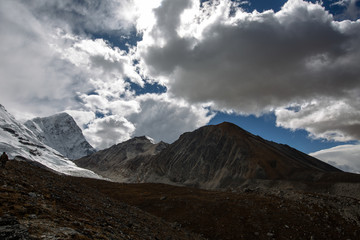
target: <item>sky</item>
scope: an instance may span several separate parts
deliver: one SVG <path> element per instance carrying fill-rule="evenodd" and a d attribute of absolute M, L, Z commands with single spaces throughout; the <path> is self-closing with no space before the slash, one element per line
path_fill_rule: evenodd
<path fill-rule="evenodd" d="M 215 124 L 225 121 L 232 122 L 249 131 L 266 139 L 289 145 L 347 171 L 360 172 L 360 0 L 305 1 L 301 0 L 242 1 L 238 0 L 151 0 L 52 0 L 0 0 L 0 103 L 20 121 L 39 116 L 47 116 L 64 111 L 73 116 L 89 142 L 99 150 L 136 136 L 148 135 L 156 141 L 173 142 L 183 133 L 208 124 Z"/>

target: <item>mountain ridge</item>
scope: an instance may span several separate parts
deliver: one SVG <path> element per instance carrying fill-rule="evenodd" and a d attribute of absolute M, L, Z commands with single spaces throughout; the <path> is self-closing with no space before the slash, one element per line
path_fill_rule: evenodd
<path fill-rule="evenodd" d="M 112 157 L 114 161 L 121 162 L 115 171 L 109 167 L 103 172 L 98 171 L 107 160 L 103 153 L 109 150 L 104 150 L 76 161 L 78 165 L 86 168 L 87 166 L 80 163 L 85 160 L 92 163 L 92 170 L 100 174 L 104 174 L 116 181 L 137 182 L 155 182 L 179 185 L 186 185 L 212 189 L 238 186 L 248 179 L 307 181 L 315 181 L 328 172 L 342 172 L 328 164 L 288 146 L 269 141 L 250 133 L 236 125 L 228 122 L 219 124 L 205 126 L 190 132 L 183 133 L 177 141 L 165 147 L 156 154 L 140 154 L 130 159 L 123 160 L 114 153 Z M 108 149 L 118 149 L 120 156 L 125 149 L 120 147 L 123 143 L 114 146 Z M 130 147 L 132 140 L 128 140 L 124 146 Z"/>

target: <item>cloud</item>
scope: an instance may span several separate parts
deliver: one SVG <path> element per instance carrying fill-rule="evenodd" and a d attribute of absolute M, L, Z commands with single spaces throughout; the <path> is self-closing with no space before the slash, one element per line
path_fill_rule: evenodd
<path fill-rule="evenodd" d="M 86 129 L 88 124 L 93 121 L 96 117 L 94 112 L 90 111 L 74 110 L 66 110 L 65 112 L 72 116 L 75 121 L 80 128 L 84 130 L 85 129 Z"/>
<path fill-rule="evenodd" d="M 102 1 L 92 0 L 83 1 L 63 0 L 55 0 L 51 1 L 43 0 L 37 1 L 22 1 L 35 15 L 39 19 L 44 22 L 50 22 L 54 27 L 58 27 L 77 34 L 96 33 L 102 32 L 106 33 L 110 31 L 117 31 L 120 33 L 128 32 L 133 27 L 133 23 L 135 16 L 135 9 L 132 1 L 128 0 L 116 1 L 118 0 L 106 0 Z"/>
<path fill-rule="evenodd" d="M 157 140 L 174 141 L 183 131 L 190 131 L 207 123 L 212 117 L 210 110 L 233 111 L 243 114 L 259 114 L 275 110 L 278 126 L 294 129 L 302 128 L 308 130 L 312 137 L 342 141 L 359 138 L 359 97 L 360 87 L 358 62 L 360 62 L 360 21 L 337 21 L 319 5 L 299 0 L 290 0 L 276 13 L 272 11 L 247 13 L 230 1 L 208 1 L 201 3 L 195 0 L 174 1 L 166 0 L 149 1 L 141 0 L 74 1 L 66 0 L 44 1 L 16 1 L 2 0 L 0 4 L 0 79 L 2 87 L 0 102 L 13 110 L 16 117 L 43 116 L 66 110 L 70 112 L 81 126 L 94 146 L 101 148 L 136 135 L 149 135 Z M 126 52 L 100 36 L 124 37 L 135 28 L 142 37 L 141 41 Z M 165 85 L 168 93 L 138 95 L 131 87 L 137 83 L 141 88 L 154 81 Z"/>
<path fill-rule="evenodd" d="M 336 17 L 344 19 L 350 19 L 355 20 L 359 18 L 360 16 L 360 4 L 358 0 L 339 0 L 341 1 L 336 1 L 330 4 L 330 6 L 337 6 L 343 8 L 345 8 L 345 11 L 341 13 L 337 16 Z"/>
<path fill-rule="evenodd" d="M 192 131 L 208 123 L 213 116 L 209 112 L 207 109 L 200 105 L 190 105 L 186 102 L 179 99 L 170 98 L 167 94 L 158 95 L 156 94 L 147 94 L 136 97 L 136 101 L 140 103 L 141 111 L 130 115 L 128 119 L 135 125 L 136 129 L 133 134 L 133 136 L 146 135 L 152 137 L 156 141 L 163 141 L 171 143 L 177 139 L 183 132 Z"/>
<path fill-rule="evenodd" d="M 342 146 L 337 146 L 332 148 L 323 150 L 313 153 L 309 154 L 332 165 L 344 171 L 356 173 L 360 173 L 360 145 L 340 145 Z"/>
<path fill-rule="evenodd" d="M 96 81 L 100 79 L 104 82 L 114 82 L 114 78 L 120 86 L 124 87 L 124 79 L 127 78 L 131 81 L 143 87 L 144 82 L 137 72 L 132 62 L 132 57 L 122 50 L 117 47 L 112 47 L 109 43 L 102 39 L 84 39 L 67 34 L 60 31 L 57 36 L 67 42 L 57 48 L 63 59 L 65 59 L 72 63 L 77 67 L 88 73 L 89 76 Z"/>
<path fill-rule="evenodd" d="M 83 131 L 86 138 L 90 144 L 98 149 L 102 149 L 107 148 L 115 144 L 128 140 L 131 136 L 135 129 L 134 125 L 126 119 L 124 117 L 120 117 L 116 115 L 110 115 L 112 116 L 107 116 L 103 118 L 96 119 L 88 125 L 88 128 Z"/>
<path fill-rule="evenodd" d="M 350 100 L 345 99 L 343 100 L 335 100 L 327 99 L 315 100 L 310 103 L 306 103 L 302 105 L 294 106 L 291 108 L 279 108 L 275 110 L 276 120 L 277 126 L 288 128 L 293 130 L 300 129 L 304 129 L 309 132 L 312 138 L 321 138 L 329 140 L 342 141 L 342 142 L 360 139 L 360 112 L 359 99 L 355 98 Z"/>
<path fill-rule="evenodd" d="M 160 79 L 167 84 L 170 93 L 183 98 L 192 103 L 212 102 L 212 108 L 223 111 L 234 110 L 243 114 L 260 114 L 296 104 L 308 103 L 315 100 L 328 99 L 332 102 L 345 101 L 355 110 L 360 110 L 350 103 L 353 94 L 357 95 L 360 91 L 360 70 L 358 66 L 360 59 L 360 20 L 337 22 L 321 5 L 300 0 L 290 0 L 277 12 L 270 11 L 248 13 L 238 9 L 234 12 L 229 11 L 233 4 L 229 1 L 213 1 L 201 7 L 196 0 L 192 4 L 187 1 L 181 4 L 166 0 L 155 12 L 156 22 L 152 29 L 145 33 L 143 41 L 138 43 L 138 54 L 144 73 L 154 79 Z M 191 26 L 184 25 L 180 16 L 190 8 L 193 13 Z M 332 125 L 327 125 L 328 129 L 322 132 L 332 131 Z M 346 122 L 356 121 L 355 117 Z M 338 118 L 335 122 L 339 123 L 342 118 Z M 358 115 L 348 114 L 350 118 Z M 195 5 L 198 11 L 193 11 Z M 172 14 L 168 16 L 169 8 Z M 299 125 L 300 129 L 307 127 Z"/>
<path fill-rule="evenodd" d="M 72 104 L 76 105 L 72 97 L 76 91 L 85 90 L 89 87 L 82 72 L 72 66 L 69 62 L 62 59 L 52 47 L 57 40 L 52 37 L 50 29 L 36 18 L 24 5 L 17 1 L 9 1 L 5 0 L 0 2 L 0 31 L 1 35 L 0 40 L 0 77 L 2 93 L 0 97 L 0 101 L 10 109 L 14 109 L 15 114 L 19 117 L 26 115 L 27 112 L 33 111 L 33 114 L 42 114 L 62 110 L 64 105 Z M 42 106 L 40 111 L 38 105 Z"/>
<path fill-rule="evenodd" d="M 106 100 L 118 99 L 120 95 L 125 97 L 132 94 L 126 90 L 127 86 L 126 79 L 142 86 L 143 82 L 132 63 L 132 58 L 119 48 L 112 46 L 103 39 L 90 39 L 85 35 L 77 35 L 73 33 L 73 28 L 58 28 L 62 25 L 56 17 L 50 18 L 50 12 L 58 10 L 60 15 L 68 11 L 73 15 L 80 14 L 83 10 L 76 4 L 72 5 L 67 1 L 39 1 L 35 2 L 25 1 L 11 1 L 5 0 L 0 2 L 0 30 L 1 34 L 0 43 L 0 71 L 2 90 L 0 98 L 1 103 L 12 109 L 15 116 L 21 119 L 37 116 L 43 116 L 66 110 L 71 106 L 73 110 L 81 109 L 83 102 L 78 98 L 94 90 Z M 94 1 L 87 1 L 88 7 L 92 9 L 97 6 Z M 69 24 L 76 24 L 71 22 L 72 17 L 61 19 Z M 100 18 L 105 16 L 95 14 L 94 18 Z M 90 14 L 86 8 L 84 14 Z M 116 4 L 114 0 L 107 3 Z M 99 3 L 100 7 L 106 3 Z M 52 9 L 48 12 L 44 10 Z"/>
<path fill-rule="evenodd" d="M 112 101 L 106 103 L 102 103 L 101 96 L 95 95 L 91 95 L 84 99 L 88 104 L 83 105 L 88 107 L 89 111 L 68 111 L 82 127 L 85 137 L 92 145 L 98 149 L 102 149 L 123 141 L 135 136 L 142 136 L 144 135 L 152 137 L 155 141 L 163 141 L 171 143 L 177 139 L 184 132 L 193 130 L 208 123 L 213 116 L 205 106 L 199 105 L 190 105 L 186 102 L 180 99 L 175 99 L 164 93 L 162 94 L 146 94 L 138 96 L 134 96 L 133 99 Z M 105 116 L 96 118 L 89 113 L 96 112 L 102 112 Z"/>

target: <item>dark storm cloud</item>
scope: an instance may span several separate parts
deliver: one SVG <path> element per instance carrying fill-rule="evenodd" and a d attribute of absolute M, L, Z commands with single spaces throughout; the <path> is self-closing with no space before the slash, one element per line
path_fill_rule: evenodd
<path fill-rule="evenodd" d="M 197 13 L 193 15 L 193 22 L 187 25 L 180 21 L 181 15 L 197 6 L 196 1 L 189 5 L 173 5 L 178 11 L 172 10 L 171 20 L 168 19 L 167 10 L 172 1 L 166 1 L 156 10 L 157 24 L 152 31 L 145 34 L 144 41 L 139 44 L 139 51 L 146 73 L 155 78 L 167 79 L 167 86 L 171 94 L 183 98 L 192 103 L 212 103 L 211 108 L 224 111 L 234 111 L 244 114 L 259 114 L 275 110 L 278 125 L 286 128 L 307 130 L 312 137 L 340 141 L 360 138 L 359 111 L 358 105 L 360 93 L 360 21 L 338 21 L 318 3 L 311 3 L 300 0 L 289 0 L 278 12 L 270 11 L 249 13 L 239 10 L 231 12 L 233 6 L 230 1 L 213 1 L 197 9 Z M 301 106 L 298 111 L 290 110 L 288 106 Z M 334 104 L 345 108 L 341 109 L 331 108 Z M 178 13 L 179 18 L 173 16 L 174 12 Z M 323 114 L 323 110 L 328 111 L 328 115 Z"/>
<path fill-rule="evenodd" d="M 178 96 L 184 97 L 193 102 L 201 102 L 214 101 L 218 108 L 237 109 L 242 112 L 255 113 L 278 106 L 305 99 L 329 96 L 337 97 L 346 95 L 347 91 L 360 88 L 358 63 L 359 59 L 359 22 L 354 23 L 338 23 L 333 21 L 332 17 L 321 6 L 298 1 L 290 1 L 277 13 L 271 12 L 246 14 L 246 17 L 239 17 L 232 25 L 220 20 L 208 25 L 202 34 L 202 39 L 196 39 L 180 37 L 173 29 L 179 28 L 167 22 L 177 23 L 177 21 L 167 21 L 167 4 L 172 1 L 166 1 L 156 12 L 158 22 L 156 30 L 165 32 L 166 42 L 163 46 L 153 45 L 144 50 L 144 59 L 152 75 L 169 77 L 171 92 Z M 185 9 L 187 5 L 179 6 L 178 14 Z"/>

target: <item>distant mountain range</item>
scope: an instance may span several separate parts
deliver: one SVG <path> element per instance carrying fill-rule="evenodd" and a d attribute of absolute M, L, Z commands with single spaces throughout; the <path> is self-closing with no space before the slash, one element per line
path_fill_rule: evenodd
<path fill-rule="evenodd" d="M 97 152 L 85 139 L 80 129 L 70 115 L 63 113 L 43 118 L 36 118 L 28 121 L 24 124 L 20 123 L 0 105 L 0 152 L 5 151 L 13 158 L 19 158 L 32 160 L 58 172 L 72 175 L 90 177 L 104 177 L 114 181 L 134 183 L 141 182 L 150 182 L 192 186 L 211 189 L 236 187 L 250 179 L 299 181 L 304 183 L 317 181 L 325 176 L 330 179 L 328 174 L 339 173 L 343 178 L 342 171 L 328 164 L 288 146 L 265 140 L 248 132 L 233 124 L 225 122 L 219 125 L 205 126 L 194 131 L 182 134 L 178 140 L 171 144 L 161 142 L 155 143 L 148 137 L 136 137 L 127 141 Z"/>
<path fill-rule="evenodd" d="M 177 141 L 167 146 L 163 143 L 155 144 L 144 138 L 136 138 L 80 159 L 75 161 L 79 166 L 90 169 L 99 174 L 110 178 L 116 181 L 135 182 L 155 182 L 195 186 L 203 188 L 222 188 L 236 186 L 248 179 L 287 180 L 312 181 L 320 178 L 326 172 L 342 172 L 336 168 L 286 145 L 279 144 L 265 140 L 248 132 L 233 124 L 225 122 L 221 124 L 212 126 L 206 126 L 189 133 L 184 133 Z M 162 150 L 149 153 L 149 149 L 157 149 Z"/>

